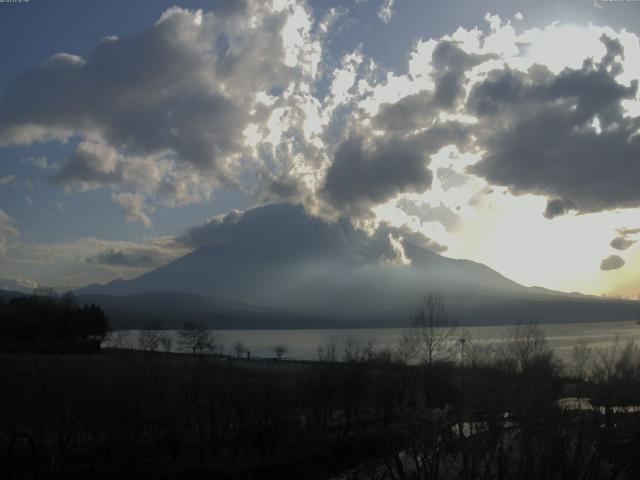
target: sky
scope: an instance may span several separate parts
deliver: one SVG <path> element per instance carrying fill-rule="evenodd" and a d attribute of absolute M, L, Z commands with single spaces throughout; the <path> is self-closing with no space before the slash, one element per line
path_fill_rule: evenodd
<path fill-rule="evenodd" d="M 640 2 L 592 0 L 551 1 L 301 0 L 139 1 L 29 0 L 0 6 L 0 288 L 28 288 L 45 285 L 64 289 L 139 275 L 190 252 L 180 237 L 218 216 L 274 202 L 299 203 L 328 222 L 341 218 L 373 233 L 385 224 L 426 237 L 434 250 L 448 257 L 476 260 L 525 285 L 600 295 L 640 298 Z"/>

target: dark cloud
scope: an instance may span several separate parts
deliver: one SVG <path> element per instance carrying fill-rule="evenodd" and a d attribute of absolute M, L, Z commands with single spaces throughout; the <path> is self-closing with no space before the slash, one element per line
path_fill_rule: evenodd
<path fill-rule="evenodd" d="M 630 247 L 638 241 L 627 237 L 640 233 L 640 228 L 621 228 L 616 231 L 618 231 L 619 236 L 613 239 L 610 244 L 612 247 L 618 250 L 625 250 Z"/>
<path fill-rule="evenodd" d="M 27 71 L 10 83 L 0 103 L 0 145 L 24 144 L 51 139 L 65 139 L 76 136 L 102 143 L 124 155 L 142 158 L 149 155 L 161 155 L 190 165 L 224 183 L 234 174 L 228 162 L 244 151 L 244 130 L 250 121 L 255 93 L 286 85 L 294 78 L 295 70 L 284 63 L 285 55 L 281 33 L 287 13 L 270 12 L 258 2 L 223 2 L 211 13 L 204 14 L 174 7 L 165 12 L 159 21 L 135 37 L 125 39 L 105 38 L 86 59 L 67 54 L 56 54 L 40 66 Z M 61 180 L 112 184 L 122 180 L 117 169 L 103 170 L 95 152 L 79 149 L 71 155 L 56 177 Z M 249 9 L 251 14 L 237 15 Z"/>
<path fill-rule="evenodd" d="M 234 211 L 224 216 L 213 219 L 201 226 L 190 230 L 184 235 L 176 239 L 176 245 L 192 248 L 216 246 L 224 244 L 244 245 L 259 242 L 265 244 L 264 248 L 277 248 L 281 244 L 287 246 L 288 251 L 283 253 L 285 262 L 295 255 L 307 260 L 311 259 L 315 256 L 328 254 L 332 261 L 341 260 L 362 263 L 377 263 L 397 260 L 398 252 L 391 238 L 403 244 L 407 241 L 418 247 L 436 252 L 445 251 L 445 247 L 406 226 L 395 227 L 383 222 L 371 233 L 355 228 L 350 221 L 343 218 L 336 221 L 328 221 L 310 214 L 301 205 L 282 203 L 251 208 L 243 212 Z"/>
<path fill-rule="evenodd" d="M 634 240 L 629 239 L 624 236 L 619 236 L 621 237 L 617 237 L 611 241 L 610 245 L 617 250 L 625 250 L 637 242 Z"/>
<path fill-rule="evenodd" d="M 640 137 L 636 134 L 640 125 L 640 119 L 625 116 L 621 101 L 636 98 L 638 82 L 634 80 L 630 86 L 621 85 L 615 79 L 623 67 L 615 60 L 623 54 L 620 42 L 602 36 L 608 52 L 597 65 L 588 58 L 580 69 L 565 69 L 556 75 L 545 67 L 535 66 L 525 73 L 507 68 L 491 72 L 486 79 L 472 88 L 466 106 L 467 110 L 479 118 L 477 133 L 478 141 L 485 151 L 483 159 L 468 170 L 485 178 L 492 184 L 507 186 L 514 194 L 531 193 L 552 197 L 544 215 L 550 218 L 574 210 L 585 213 L 640 205 L 640 161 Z"/>
<path fill-rule="evenodd" d="M 464 97 L 466 81 L 465 75 L 467 71 L 492 57 L 488 55 L 478 55 L 465 52 L 456 41 L 443 40 L 436 45 L 432 57 L 433 74 L 431 75 L 435 84 L 434 90 L 424 90 L 414 94 L 406 96 L 394 103 L 386 103 L 381 105 L 378 113 L 373 119 L 374 127 L 385 131 L 406 132 L 429 126 L 441 112 L 454 110 Z"/>
<path fill-rule="evenodd" d="M 551 219 L 555 218 L 555 217 L 564 215 L 572 211 L 576 211 L 577 207 L 575 203 L 570 200 L 552 199 L 547 202 L 546 208 L 543 214 L 546 218 Z"/>
<path fill-rule="evenodd" d="M 123 181 L 124 177 L 119 157 L 114 151 L 89 142 L 82 142 L 77 147 L 69 156 L 59 171 L 54 177 L 55 180 L 64 183 L 70 183 L 79 182 L 91 185 L 113 184 L 117 184 Z"/>
<path fill-rule="evenodd" d="M 616 270 L 624 266 L 625 262 L 620 256 L 616 255 L 611 255 L 603 260 L 599 268 L 604 271 Z"/>
<path fill-rule="evenodd" d="M 145 269 L 155 268 L 165 264 L 175 258 L 175 256 L 156 248 L 149 248 L 142 247 L 138 248 L 118 249 L 112 249 L 101 252 L 87 258 L 86 262 L 92 264 L 114 267 L 142 268 Z"/>
<path fill-rule="evenodd" d="M 463 150 L 469 139 L 469 128 L 459 123 L 450 122 L 436 125 L 418 134 L 401 137 L 393 135 L 365 139 L 364 135 L 353 136 L 339 145 L 334 156 L 333 162 L 328 170 L 322 190 L 324 196 L 332 206 L 344 214 L 356 216 L 363 215 L 372 207 L 388 200 L 400 193 L 409 192 L 423 192 L 431 187 L 432 174 L 428 167 L 431 155 L 448 145 L 455 144 Z"/>
<path fill-rule="evenodd" d="M 304 202 L 305 198 L 311 194 L 307 186 L 303 183 L 301 179 L 291 175 L 284 174 L 277 176 L 267 173 L 258 176 L 258 180 L 255 197 L 260 204 L 285 202 L 298 203 Z"/>

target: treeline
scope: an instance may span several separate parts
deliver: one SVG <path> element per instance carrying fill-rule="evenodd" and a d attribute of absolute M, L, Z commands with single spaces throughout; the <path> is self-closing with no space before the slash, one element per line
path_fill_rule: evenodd
<path fill-rule="evenodd" d="M 79 306 L 72 294 L 58 295 L 46 291 L 46 294 L 37 294 L 11 298 L 6 302 L 0 299 L 0 350 L 6 351 L 57 352 L 85 352 L 98 350 L 107 333 L 108 327 L 107 318 L 99 306 L 93 304 Z"/>

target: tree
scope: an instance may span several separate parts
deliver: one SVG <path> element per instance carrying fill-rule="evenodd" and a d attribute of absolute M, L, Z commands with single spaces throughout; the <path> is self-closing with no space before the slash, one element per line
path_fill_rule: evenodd
<path fill-rule="evenodd" d="M 186 322 L 181 330 L 178 331 L 178 345 L 181 350 L 190 352 L 194 355 L 203 353 L 207 349 L 208 349 L 211 342 L 211 333 L 205 329 L 200 325 L 190 322 Z"/>
<path fill-rule="evenodd" d="M 161 332 L 161 336 L 159 341 L 165 353 L 169 353 L 173 344 L 173 339 L 165 332 Z"/>
<path fill-rule="evenodd" d="M 161 332 L 153 330 L 142 330 L 139 334 L 138 339 L 138 343 L 140 350 L 152 352 L 157 350 L 160 345 L 161 339 Z"/>
<path fill-rule="evenodd" d="M 518 372 L 524 372 L 530 369 L 543 366 L 547 368 L 552 368 L 554 360 L 553 355 L 553 351 L 549 345 L 544 332 L 535 321 L 531 320 L 524 324 L 519 321 L 514 325 L 508 338 L 506 338 L 502 345 L 502 359 L 507 367 Z"/>
<path fill-rule="evenodd" d="M 402 348 L 406 350 L 405 356 L 411 358 L 431 368 L 434 362 L 448 358 L 455 347 L 454 341 L 457 328 L 450 320 L 447 314 L 443 296 L 436 292 L 425 296 L 420 306 L 412 317 L 412 328 L 404 332 L 400 342 Z"/>
<path fill-rule="evenodd" d="M 278 360 L 281 360 L 288 351 L 289 350 L 287 346 L 283 344 L 277 344 L 272 347 L 272 350 Z"/>
<path fill-rule="evenodd" d="M 233 345 L 233 349 L 235 354 L 238 358 L 242 357 L 247 351 L 245 344 L 241 341 L 236 341 Z"/>
<path fill-rule="evenodd" d="M 225 342 L 224 338 L 222 334 L 217 332 L 210 335 L 209 340 L 207 348 L 211 354 L 217 357 L 222 357 L 224 354 L 225 346 Z"/>
<path fill-rule="evenodd" d="M 405 351 L 400 357 L 416 360 L 426 369 L 425 382 L 425 396 L 427 403 L 431 403 L 432 370 L 435 362 L 449 358 L 456 345 L 456 328 L 451 322 L 447 314 L 443 296 L 439 293 L 435 292 L 426 295 L 412 318 L 412 328 L 405 331 L 400 341 L 400 348 Z"/>

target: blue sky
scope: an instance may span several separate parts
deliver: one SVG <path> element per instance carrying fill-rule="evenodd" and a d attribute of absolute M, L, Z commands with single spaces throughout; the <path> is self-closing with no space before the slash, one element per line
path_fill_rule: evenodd
<path fill-rule="evenodd" d="M 104 2 L 31 0 L 25 3 L 0 3 L 0 227 L 0 266 L 5 284 L 72 286 L 138 275 L 143 269 L 88 261 L 104 250 L 153 249 L 160 264 L 185 252 L 172 238 L 222 213 L 272 201 L 295 201 L 329 220 L 344 216 L 371 229 L 380 221 L 405 224 L 442 245 L 443 254 L 480 261 L 525 284 L 540 284 L 552 288 L 636 297 L 636 268 L 640 263 L 635 237 L 639 199 L 626 191 L 625 178 L 634 179 L 639 170 L 626 159 L 636 145 L 615 149 L 627 174 L 600 174 L 609 184 L 576 187 L 574 174 L 530 181 L 537 159 L 509 162 L 491 147 L 504 140 L 482 125 L 469 139 L 459 131 L 448 143 L 439 140 L 452 132 L 428 135 L 431 127 L 450 129 L 458 117 L 480 115 L 470 102 L 475 86 L 491 81 L 490 70 L 527 69 L 533 62 L 545 65 L 560 80 L 563 67 L 579 70 L 585 57 L 604 67 L 602 32 L 620 43 L 625 55 L 616 57 L 624 74 L 609 73 L 612 81 L 629 88 L 607 105 L 592 105 L 597 91 L 581 92 L 577 82 L 566 98 L 582 99 L 590 121 L 606 122 L 611 109 L 622 104 L 627 119 L 637 115 L 631 79 L 640 18 L 638 2 L 570 1 L 471 1 L 377 0 L 285 2 L 119 0 Z M 455 105 L 437 105 L 429 92 L 454 74 L 463 92 Z M 423 123 L 402 131 L 383 120 L 406 109 L 420 102 L 436 113 L 412 112 Z M 463 57 L 446 57 L 439 66 L 433 51 L 452 40 L 469 62 L 460 73 L 454 63 Z M 534 265 L 520 259 L 538 234 L 547 239 Z M 562 158 L 568 173 L 577 171 L 570 157 L 583 155 L 577 150 Z M 446 188 L 444 174 L 460 176 L 462 185 Z M 146 77 L 134 67 L 146 61 L 157 77 Z M 410 59 L 428 69 L 423 76 L 411 71 Z M 184 81 L 170 70 L 184 59 Z M 522 103 L 502 112 L 505 116 L 531 107 Z M 378 175 L 404 154 L 393 174 Z M 623 236 L 625 249 L 611 248 L 610 241 Z M 605 149 L 605 138 L 600 134 L 592 150 Z M 221 63 L 220 54 L 238 54 L 233 62 Z M 597 189 L 620 191 L 619 195 L 605 195 Z M 168 118 L 160 123 L 156 109 Z M 507 145 L 516 153 L 523 145 Z M 268 42 L 272 49 L 257 51 Z M 145 91 L 158 102 L 143 98 Z M 513 227 L 514 220 L 529 228 Z"/>

